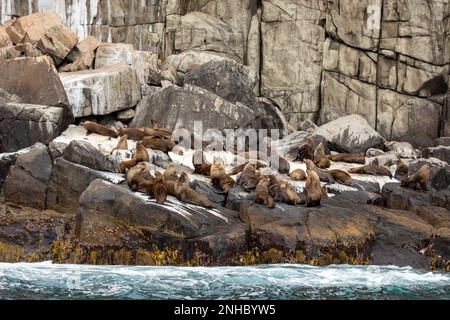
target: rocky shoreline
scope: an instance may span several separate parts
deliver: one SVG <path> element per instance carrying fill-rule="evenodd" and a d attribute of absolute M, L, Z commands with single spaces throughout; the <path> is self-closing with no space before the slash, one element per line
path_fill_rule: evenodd
<path fill-rule="evenodd" d="M 428 270 L 450 271 L 450 138 L 425 135 L 415 147 L 409 142 L 389 141 L 362 116 L 355 114 L 335 118 L 320 126 L 309 120 L 292 124 L 274 102 L 258 95 L 258 76 L 254 70 L 231 59 L 204 52 L 185 52 L 168 57 L 163 64 L 154 53 L 135 50 L 131 45 L 100 42 L 93 38 L 81 40 L 54 15 L 38 14 L 11 21 L 0 28 L 0 72 L 0 119 L 0 262 L 25 262 L 51 261 L 62 264 L 211 266 L 294 263 L 325 266 L 333 264 L 410 266 Z M 209 209 L 187 204 L 170 195 L 163 206 L 145 194 L 132 190 L 118 167 L 123 160 L 129 159 L 136 148 L 136 140 L 129 139 L 127 149 L 120 153 L 113 152 L 120 138 L 88 133 L 83 125 L 84 121 L 93 121 L 115 132 L 120 128 L 153 128 L 155 122 L 169 132 L 182 128 L 193 130 L 196 121 L 201 121 L 204 130 L 213 128 L 220 132 L 230 129 L 280 130 L 280 137 L 271 136 L 270 149 L 289 162 L 289 171 L 283 173 L 266 168 L 266 173 L 288 183 L 299 196 L 305 192 L 305 181 L 293 181 L 288 174 L 297 169 L 307 171 L 305 161 L 298 156 L 307 143 L 313 151 L 321 144 L 327 156 L 345 153 L 356 154 L 364 159 L 360 164 L 332 161 L 330 170 L 350 171 L 364 164 L 383 168 L 389 176 L 351 174 L 351 183 L 322 182 L 328 196 L 318 207 L 294 206 L 277 202 L 274 209 L 255 203 L 255 191 L 248 192 L 237 184 L 226 193 L 214 187 L 209 178 L 194 173 L 191 150 L 183 149 L 183 155 L 147 148 L 150 158 L 146 165 L 154 172 L 163 173 L 171 163 L 190 177 L 190 188 L 207 197 L 214 205 Z M 400 159 L 408 169 L 406 175 L 413 175 L 426 164 L 431 170 L 428 189 L 420 191 L 402 187 L 397 172 Z M 220 155 L 229 171 L 235 154 L 224 152 L 206 153 L 210 159 Z M 234 181 L 239 181 L 239 175 L 232 175 Z"/>

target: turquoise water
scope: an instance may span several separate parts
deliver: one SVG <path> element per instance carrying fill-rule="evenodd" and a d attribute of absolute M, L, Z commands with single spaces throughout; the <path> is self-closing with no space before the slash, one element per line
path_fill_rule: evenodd
<path fill-rule="evenodd" d="M 119 267 L 56 265 L 49 263 L 38 264 L 0 264 L 0 299 L 192 299 L 360 299 L 450 299 L 450 274 L 431 273 L 410 268 L 386 267 L 363 267 L 345 266 L 315 267 L 296 265 L 279 265 L 252 267 L 194 268 L 156 267 Z"/>

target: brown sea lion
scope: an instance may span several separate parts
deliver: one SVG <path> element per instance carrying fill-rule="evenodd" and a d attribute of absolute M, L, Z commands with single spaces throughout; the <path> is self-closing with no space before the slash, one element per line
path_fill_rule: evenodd
<path fill-rule="evenodd" d="M 274 198 L 270 196 L 269 191 L 269 186 L 271 182 L 271 181 L 270 177 L 263 177 L 259 182 L 256 188 L 255 201 L 256 203 L 265 205 L 270 208 L 274 208 L 275 207 L 275 203 Z"/>
<path fill-rule="evenodd" d="M 122 135 L 124 136 L 121 136 L 117 145 L 111 152 L 111 154 L 116 150 L 128 150 L 128 136 L 126 135 Z"/>
<path fill-rule="evenodd" d="M 207 162 L 205 157 L 203 151 L 197 151 L 193 156 L 193 165 L 195 170 L 194 173 L 202 175 L 209 177 L 211 172 L 211 164 Z M 196 164 L 196 159 L 200 158 L 201 156 L 202 162 L 201 164 Z"/>
<path fill-rule="evenodd" d="M 164 129 L 158 128 L 145 128 L 143 129 L 146 135 L 146 136 L 160 139 L 171 140 L 172 136 L 172 134 L 168 131 Z"/>
<path fill-rule="evenodd" d="M 158 204 L 162 205 L 166 202 L 168 194 L 168 190 L 165 182 L 164 177 L 160 172 L 156 172 L 155 175 L 155 179 L 153 187 L 153 195 L 156 200 Z"/>
<path fill-rule="evenodd" d="M 362 154 L 352 154 L 343 153 L 339 154 L 333 155 L 328 156 L 328 159 L 335 162 L 355 163 L 356 164 L 365 164 L 366 160 L 364 155 Z"/>
<path fill-rule="evenodd" d="M 295 181 L 302 181 L 306 180 L 307 177 L 305 171 L 301 169 L 297 169 L 290 173 L 290 178 Z"/>
<path fill-rule="evenodd" d="M 316 165 L 318 167 L 322 169 L 327 169 L 331 167 L 331 162 L 327 157 L 325 153 L 325 149 L 323 143 L 320 143 L 320 144 L 316 149 L 314 153 L 314 162 Z"/>
<path fill-rule="evenodd" d="M 214 208 L 212 203 L 205 195 L 201 194 L 190 188 L 189 182 L 189 178 L 187 174 L 183 172 L 180 177 L 175 183 L 174 188 L 175 196 L 181 201 L 190 204 L 200 206 L 207 208 Z"/>
<path fill-rule="evenodd" d="M 85 121 L 80 124 L 87 130 L 87 135 L 94 134 L 115 138 L 119 137 L 117 132 L 102 125 L 93 122 L 87 121 Z"/>
<path fill-rule="evenodd" d="M 255 164 L 249 163 L 245 166 L 245 167 L 241 175 L 238 180 L 238 184 L 242 186 L 246 191 L 250 191 L 255 190 L 259 182 L 260 178 L 260 176 L 258 172 L 257 173 L 257 168 Z"/>
<path fill-rule="evenodd" d="M 140 183 L 143 181 L 152 179 L 150 172 L 146 163 L 139 163 L 134 166 L 127 172 L 126 177 L 128 185 L 132 190 L 137 191 L 139 188 Z"/>
<path fill-rule="evenodd" d="M 353 181 L 352 180 L 351 176 L 347 172 L 340 170 L 335 169 L 331 170 L 327 170 L 321 169 L 316 166 L 313 161 L 309 160 L 305 160 L 306 166 L 307 164 L 307 169 L 316 172 L 322 182 L 334 183 L 337 182 L 346 185 L 351 185 Z"/>
<path fill-rule="evenodd" d="M 236 175 L 242 172 L 243 172 L 244 168 L 251 162 L 246 162 L 246 163 L 240 165 L 233 168 L 229 173 L 229 175 Z M 262 168 L 267 168 L 268 166 L 268 164 L 264 163 L 265 162 L 257 161 L 256 162 L 250 161 L 255 164 L 257 170 L 258 170 Z"/>
<path fill-rule="evenodd" d="M 178 179 L 179 178 L 174 165 L 170 165 L 165 171 L 163 175 L 165 184 L 169 195 L 176 197 L 175 190 L 175 183 Z"/>
<path fill-rule="evenodd" d="M 407 176 L 409 171 L 409 169 L 405 162 L 404 162 L 400 159 L 398 159 L 396 163 L 397 164 L 397 168 L 395 174 L 395 178 L 399 180 L 402 178 Z"/>
<path fill-rule="evenodd" d="M 359 174 L 364 174 L 378 176 L 387 176 L 391 178 L 392 178 L 392 173 L 386 168 L 381 166 L 373 165 L 365 165 L 367 166 L 363 166 L 355 168 L 351 168 L 348 173 Z"/>
<path fill-rule="evenodd" d="M 305 187 L 306 201 L 306 205 L 309 207 L 316 207 L 321 205 L 321 201 L 323 197 L 323 190 L 321 184 L 320 178 L 316 172 L 312 170 L 308 170 L 307 173 L 307 179 Z"/>
<path fill-rule="evenodd" d="M 127 135 L 130 140 L 139 141 L 141 141 L 146 135 L 144 131 L 144 130 L 137 128 L 119 128 L 121 127 L 117 128 L 117 129 L 119 136 L 122 136 Z"/>
<path fill-rule="evenodd" d="M 139 163 L 134 159 L 130 159 L 132 160 L 126 160 L 120 163 L 118 168 L 118 172 L 122 174 L 124 174 L 128 168 L 129 169 L 130 169 L 136 166 Z"/>
<path fill-rule="evenodd" d="M 164 139 L 160 139 L 151 137 L 145 137 L 142 141 L 143 145 L 147 148 L 148 148 L 161 151 L 165 153 L 167 153 L 171 151 L 175 148 L 176 144 L 175 142 Z"/>
<path fill-rule="evenodd" d="M 235 182 L 230 176 L 226 174 L 225 167 L 225 166 L 221 161 L 221 160 L 216 158 L 211 166 L 211 170 L 210 175 L 212 184 L 220 190 L 225 193 L 228 193 L 230 189 L 234 187 L 235 183 Z"/>
<path fill-rule="evenodd" d="M 314 158 L 314 154 L 313 145 L 312 141 L 308 140 L 308 141 L 304 143 L 300 146 L 298 155 L 297 160 L 305 162 L 303 161 L 305 160 L 313 160 Z"/>
<path fill-rule="evenodd" d="M 431 180 L 432 173 L 431 168 L 429 165 L 423 165 L 414 175 L 408 176 L 406 177 L 401 180 L 401 186 L 404 187 L 413 189 L 418 190 L 426 191 L 429 189 L 429 185 Z"/>
<path fill-rule="evenodd" d="M 150 160 L 150 156 L 147 149 L 146 148 L 143 144 L 143 143 L 139 141 L 139 142 L 136 143 L 136 149 L 135 153 L 134 158 L 137 162 L 149 162 Z"/>
<path fill-rule="evenodd" d="M 293 187 L 287 182 L 278 180 L 275 176 L 270 176 L 269 195 L 273 198 L 275 202 L 281 202 L 292 205 L 297 205 L 303 203 L 303 201 Z"/>
<path fill-rule="evenodd" d="M 278 172 L 282 174 L 289 174 L 290 170 L 290 164 L 287 160 L 280 156 L 278 158 Z M 271 163 L 271 166 L 273 166 L 273 163 Z"/>

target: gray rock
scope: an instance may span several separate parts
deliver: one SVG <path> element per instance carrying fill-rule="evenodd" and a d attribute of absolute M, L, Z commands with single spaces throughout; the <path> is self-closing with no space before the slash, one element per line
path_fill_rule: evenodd
<path fill-rule="evenodd" d="M 3 188 L 5 199 L 7 202 L 39 209 L 45 209 L 45 204 L 47 193 L 47 188 L 52 169 L 52 161 L 46 146 L 40 143 L 36 143 L 30 150 L 30 151 L 19 156 L 15 164 L 11 169 L 7 177 Z"/>
<path fill-rule="evenodd" d="M 432 173 L 431 186 L 437 190 L 441 190 L 448 189 L 450 185 L 450 165 L 447 163 L 435 158 L 421 159 L 416 160 L 409 163 L 409 175 L 415 174 L 419 169 L 425 165 L 429 165 L 432 169 Z"/>
<path fill-rule="evenodd" d="M 136 109 L 136 116 L 129 126 L 134 127 L 150 127 L 153 119 L 166 129 L 172 131 L 176 128 L 188 128 L 193 129 L 195 121 L 202 121 L 204 130 L 209 128 L 220 129 L 231 129 L 251 126 L 253 129 L 253 123 L 255 115 L 252 109 L 241 104 L 233 104 L 208 91 L 201 88 L 186 85 L 182 88 L 174 86 L 169 87 L 143 99 Z"/>
<path fill-rule="evenodd" d="M 387 149 L 395 153 L 400 157 L 403 158 L 412 159 L 416 159 L 420 157 L 419 153 L 410 143 L 406 142 L 387 142 L 386 145 Z"/>
<path fill-rule="evenodd" d="M 437 146 L 439 147 L 434 147 L 425 149 L 423 152 L 423 156 L 426 158 L 436 158 L 448 163 L 450 163 L 450 147 L 442 146 Z"/>
<path fill-rule="evenodd" d="M 73 163 L 88 167 L 89 168 L 100 171 L 117 172 L 117 170 L 113 161 L 102 153 L 96 148 L 86 141 L 80 140 L 74 140 L 65 149 L 63 153 L 64 158 L 69 161 Z"/>
<path fill-rule="evenodd" d="M 247 75 L 251 72 L 248 67 L 243 66 L 231 60 L 225 60 L 221 61 L 213 60 L 213 61 L 200 65 L 185 75 L 184 84 L 200 87 L 212 92 L 230 102 L 234 104 L 238 102 L 252 108 L 256 107 L 257 103 L 258 103 L 253 91 L 256 82 L 251 82 Z M 243 71 L 246 67 L 248 71 Z"/>
<path fill-rule="evenodd" d="M 343 117 L 322 126 L 315 132 L 315 135 L 319 135 L 325 138 L 330 144 L 333 147 L 338 151 L 352 153 L 366 153 L 369 148 L 379 148 L 383 146 L 385 141 L 381 135 L 379 134 L 371 127 L 369 125 L 365 119 L 358 115 L 351 115 L 349 116 Z"/>
<path fill-rule="evenodd" d="M 30 151 L 30 148 L 26 148 L 12 153 L 6 153 L 0 154 L 0 190 L 3 186 L 3 184 L 5 179 L 8 174 L 11 167 L 15 164 L 18 157 L 22 154 L 26 153 Z"/>
<path fill-rule="evenodd" d="M 74 214 L 78 207 L 79 196 L 87 189 L 91 182 L 97 179 L 101 179 L 113 183 L 122 183 L 125 179 L 123 175 L 103 172 L 81 165 L 73 163 L 63 158 L 58 158 L 54 165 L 48 187 L 48 193 L 46 201 L 47 209 L 53 210 L 64 213 L 69 213 Z M 72 147 L 70 145 L 66 150 Z"/>
<path fill-rule="evenodd" d="M 442 137 L 440 138 L 435 140 L 435 142 L 434 146 L 436 147 L 443 146 L 450 147 L 450 137 Z"/>
<path fill-rule="evenodd" d="M 63 108 L 36 105 L 12 103 L 4 104 L 0 103 L 0 152 L 13 152 L 30 146 L 38 142 L 47 144 L 60 135 L 65 130 Z"/>

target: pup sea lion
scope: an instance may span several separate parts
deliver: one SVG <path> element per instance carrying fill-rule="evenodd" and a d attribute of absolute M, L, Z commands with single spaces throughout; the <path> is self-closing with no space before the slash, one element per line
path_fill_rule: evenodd
<path fill-rule="evenodd" d="M 93 133 L 104 136 L 112 137 L 113 138 L 117 138 L 118 136 L 117 132 L 102 125 L 93 122 L 87 121 L 86 121 L 81 123 L 81 124 L 87 131 L 87 135 L 89 135 Z"/>
<path fill-rule="evenodd" d="M 323 190 L 321 184 L 320 179 L 318 175 L 315 171 L 309 170 L 307 172 L 307 179 L 305 187 L 306 201 L 306 205 L 309 207 L 316 207 L 321 205 L 321 201 L 323 197 Z"/>
<path fill-rule="evenodd" d="M 366 160 L 364 155 L 362 154 L 351 154 L 344 153 L 340 154 L 328 156 L 328 159 L 335 162 L 355 163 L 356 164 L 365 164 Z"/>
<path fill-rule="evenodd" d="M 351 176 L 347 172 L 340 170 L 335 169 L 331 170 L 327 170 L 321 169 L 316 166 L 313 161 L 309 160 L 305 160 L 306 166 L 307 164 L 307 169 L 316 172 L 322 182 L 334 183 L 337 182 L 346 185 L 350 185 L 352 184 L 352 180 Z"/>
<path fill-rule="evenodd" d="M 225 193 L 228 193 L 230 189 L 234 187 L 235 183 L 235 182 L 230 176 L 226 174 L 225 167 L 225 165 L 219 161 L 221 160 L 216 158 L 211 166 L 211 171 L 210 175 L 212 184 L 220 190 Z"/>
<path fill-rule="evenodd" d="M 121 136 L 117 145 L 112 151 L 111 153 L 112 153 L 116 150 L 128 150 L 128 136 L 126 135 L 122 135 L 124 136 Z"/>
<path fill-rule="evenodd" d="M 307 177 L 305 171 L 301 169 L 297 169 L 290 173 L 290 178 L 295 181 L 302 181 L 306 180 Z"/>
<path fill-rule="evenodd" d="M 265 205 L 270 208 L 274 208 L 275 204 L 274 200 L 271 195 L 270 197 L 269 190 L 269 186 L 271 182 L 271 181 L 270 177 L 263 177 L 259 182 L 256 188 L 255 202 L 259 204 L 261 204 Z"/>
<path fill-rule="evenodd" d="M 246 191 L 250 191 L 255 190 L 259 182 L 260 178 L 259 172 L 258 174 L 257 172 L 256 165 L 251 163 L 248 163 L 245 167 L 240 177 L 239 176 L 238 184 L 242 186 Z"/>
<path fill-rule="evenodd" d="M 355 168 L 351 168 L 348 173 L 360 174 L 364 174 L 378 176 L 387 176 L 391 178 L 392 178 L 392 174 L 387 168 L 375 165 L 368 165 L 364 166 Z"/>
<path fill-rule="evenodd" d="M 175 183 L 174 187 L 174 191 L 176 196 L 180 201 L 190 204 L 200 206 L 207 208 L 213 208 L 212 202 L 205 196 L 201 194 L 190 188 L 189 182 L 189 178 L 187 174 L 183 172 L 180 177 Z"/>
<path fill-rule="evenodd" d="M 278 172 L 282 174 L 289 174 L 290 170 L 290 164 L 287 160 L 280 156 L 278 158 Z M 273 163 L 271 163 L 271 166 L 273 166 Z"/>
<path fill-rule="evenodd" d="M 322 169 L 326 169 L 330 168 L 331 164 L 331 162 L 327 157 L 325 153 L 325 149 L 323 143 L 320 143 L 320 144 L 316 149 L 314 153 L 314 161 L 317 167 L 321 168 Z"/>
<path fill-rule="evenodd" d="M 143 145 L 147 148 L 148 148 L 161 151 L 165 153 L 167 153 L 171 151 L 175 148 L 176 144 L 175 142 L 164 139 L 160 139 L 151 137 L 145 137 L 142 141 Z"/>
<path fill-rule="evenodd" d="M 314 158 L 314 154 L 313 145 L 312 141 L 308 140 L 308 141 L 304 143 L 300 146 L 298 155 L 297 160 L 304 162 L 304 160 L 313 160 Z"/>
<path fill-rule="evenodd" d="M 427 191 L 428 189 L 431 178 L 432 173 L 431 168 L 429 165 L 424 165 L 413 175 L 406 177 L 401 180 L 401 185 L 402 187 L 411 188 L 417 190 Z"/>

